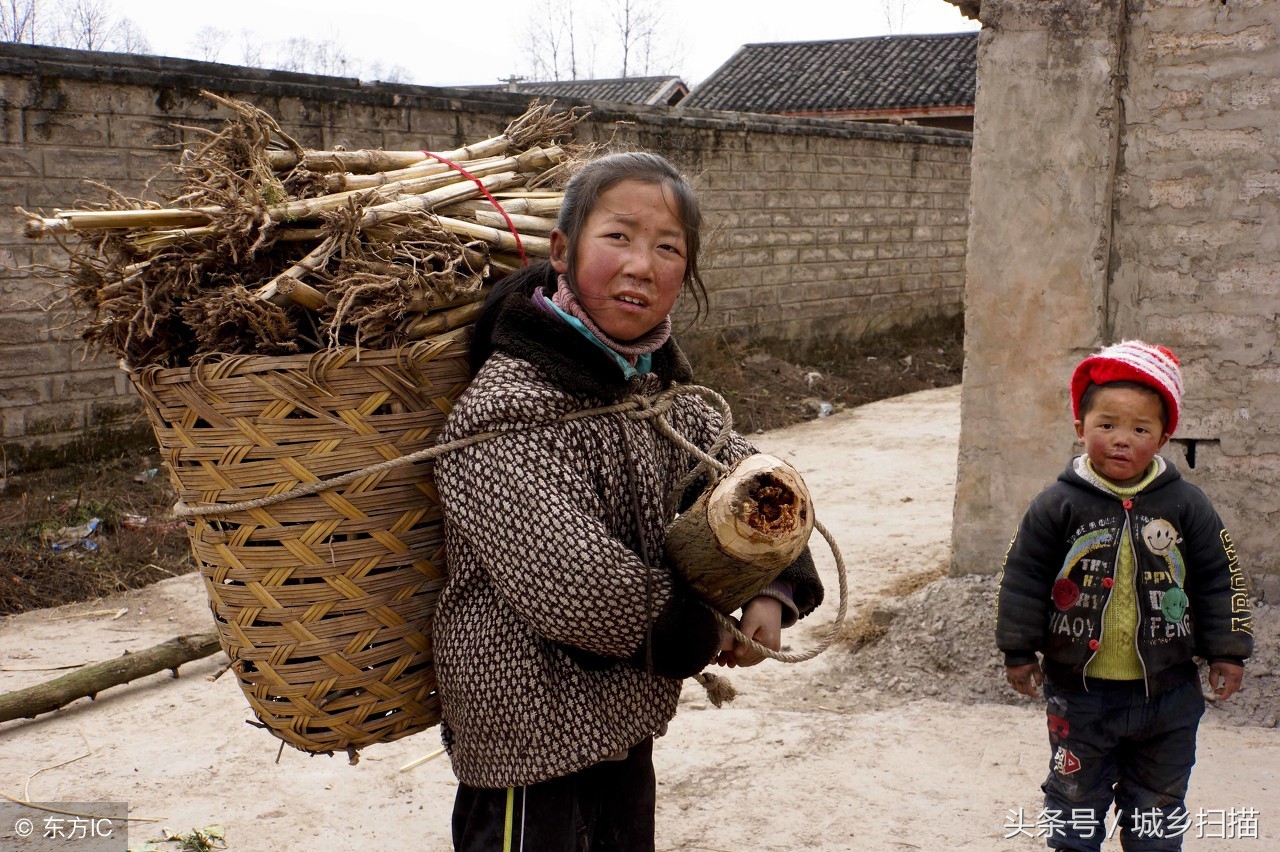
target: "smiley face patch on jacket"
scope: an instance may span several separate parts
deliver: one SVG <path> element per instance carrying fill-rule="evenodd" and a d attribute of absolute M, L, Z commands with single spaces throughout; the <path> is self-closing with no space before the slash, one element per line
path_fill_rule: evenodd
<path fill-rule="evenodd" d="M 1189 604 L 1188 597 L 1181 588 L 1176 587 L 1168 590 L 1161 597 L 1160 611 L 1167 620 L 1172 623 L 1179 623 L 1185 614 Z"/>
<path fill-rule="evenodd" d="M 1155 519 L 1144 525 L 1141 533 L 1143 542 L 1152 553 L 1161 556 L 1167 556 L 1175 547 L 1182 540 L 1171 523 L 1163 519 Z"/>

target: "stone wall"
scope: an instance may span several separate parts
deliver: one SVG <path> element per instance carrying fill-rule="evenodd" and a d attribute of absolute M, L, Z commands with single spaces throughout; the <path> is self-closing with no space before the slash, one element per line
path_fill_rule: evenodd
<path fill-rule="evenodd" d="M 711 314 L 691 338 L 695 344 L 721 334 L 772 340 L 799 349 L 830 341 L 839 342 L 961 314 L 968 205 L 969 134 L 952 131 L 594 103 L 591 120 L 579 130 L 583 140 L 659 150 L 676 160 L 697 180 L 709 223 L 703 262 L 712 299 Z M 97 180 L 127 194 L 142 193 L 145 181 L 176 156 L 168 147 L 197 139 L 192 128 L 217 128 L 226 116 L 198 93 L 204 89 L 250 101 L 271 113 L 304 146 L 326 148 L 448 149 L 496 134 L 528 105 L 525 96 L 469 90 L 386 85 L 171 59 L 4 45 L 0 47 L 0 208 L 50 209 L 94 197 L 84 179 Z M 109 358 L 83 359 L 68 319 L 42 310 L 56 291 L 56 280 L 32 268 L 61 259 L 50 246 L 23 240 L 18 216 L 5 214 L 0 234 L 0 436 L 12 460 L 35 447 L 53 446 L 136 421 L 137 409 L 123 374 Z"/>
<path fill-rule="evenodd" d="M 954 568 L 959 571 L 996 571 L 1023 508 L 1077 450 L 1066 387 L 1073 365 L 1099 346 L 1133 336 L 1168 345 L 1182 358 L 1186 386 L 1183 421 L 1165 454 L 1213 499 L 1235 540 L 1244 565 L 1256 571 L 1280 572 L 1280 337 L 1280 147 L 1280 3 L 1257 0 L 1128 0 L 982 0 L 972 208 L 966 291 L 966 362 L 954 537 Z"/>

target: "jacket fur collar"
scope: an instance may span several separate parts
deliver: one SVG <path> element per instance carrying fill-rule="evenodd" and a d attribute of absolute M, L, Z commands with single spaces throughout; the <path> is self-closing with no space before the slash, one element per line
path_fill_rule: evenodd
<path fill-rule="evenodd" d="M 572 394 L 614 402 L 635 391 L 632 381 L 641 381 L 644 377 L 629 381 L 607 355 L 558 317 L 539 308 L 532 300 L 534 289 L 541 288 L 548 299 L 555 293 L 556 275 L 549 262 L 543 262 L 517 272 L 494 306 L 490 339 L 493 350 L 530 362 L 545 374 L 555 384 Z M 692 380 L 692 369 L 674 339 L 670 339 L 653 354 L 651 375 L 665 388 L 676 382 L 686 383 Z"/>

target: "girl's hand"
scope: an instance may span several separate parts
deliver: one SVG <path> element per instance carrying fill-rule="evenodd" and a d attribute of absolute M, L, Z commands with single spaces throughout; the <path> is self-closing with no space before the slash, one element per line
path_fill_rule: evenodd
<path fill-rule="evenodd" d="M 739 629 L 744 636 L 773 651 L 779 651 L 781 646 L 782 603 L 776 599 L 768 596 L 756 596 L 744 608 Z M 716 659 L 717 664 L 731 667 L 755 665 L 765 659 L 763 655 L 742 644 L 730 641 L 727 647 L 723 647 Z"/>
<path fill-rule="evenodd" d="M 727 666 L 732 667 L 736 666 L 732 653 L 735 642 L 733 635 L 727 628 L 723 628 L 721 636 L 721 643 L 719 651 L 713 660 L 718 666 Z"/>
<path fill-rule="evenodd" d="M 1006 666 L 1006 678 L 1009 684 L 1018 692 L 1036 698 L 1039 694 L 1037 687 L 1043 683 L 1044 675 L 1038 663 L 1032 663 L 1018 666 Z"/>
<path fill-rule="evenodd" d="M 1241 688 L 1244 667 L 1224 661 L 1212 662 L 1208 674 L 1209 687 L 1213 691 L 1216 701 L 1224 701 Z"/>

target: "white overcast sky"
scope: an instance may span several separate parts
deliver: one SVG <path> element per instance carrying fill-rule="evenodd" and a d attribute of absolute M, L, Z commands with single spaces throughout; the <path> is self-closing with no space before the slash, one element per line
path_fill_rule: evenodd
<path fill-rule="evenodd" d="M 407 73 L 407 81 L 423 85 L 488 84 L 512 74 L 526 74 L 532 69 L 527 54 L 529 15 L 538 5 L 530 0 L 482 0 L 436 4 L 419 0 L 309 0 L 300 3 L 277 0 L 217 0 L 179 3 L 172 0 L 112 0 L 115 13 L 132 20 L 143 33 L 153 54 L 197 58 L 195 36 L 204 26 L 230 34 L 218 61 L 240 64 L 245 37 L 269 44 L 295 37 L 317 42 L 333 42 L 364 68 L 401 66 Z M 692 86 L 703 80 L 745 43 L 839 39 L 899 33 L 944 33 L 978 29 L 978 23 L 965 18 L 945 0 L 657 0 L 662 9 L 664 42 L 676 58 L 671 69 Z M 618 67 L 599 60 L 592 77 L 618 77 Z M 618 38 L 601 27 L 593 35 L 602 43 Z M 605 7 L 604 0 L 577 0 L 578 7 Z M 886 5 L 896 17 L 892 27 L 886 18 Z"/>

